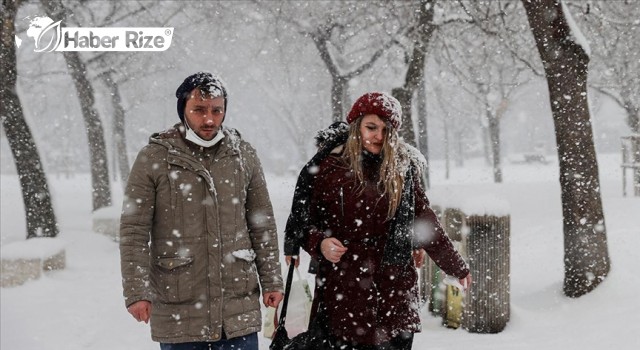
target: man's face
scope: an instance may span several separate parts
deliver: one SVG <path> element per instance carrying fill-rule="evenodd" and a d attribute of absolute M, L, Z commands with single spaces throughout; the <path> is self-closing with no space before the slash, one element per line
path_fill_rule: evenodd
<path fill-rule="evenodd" d="M 190 94 L 186 103 L 184 115 L 189 126 L 199 137 L 205 140 L 212 140 L 220 129 L 222 123 L 225 115 L 224 104 L 224 97 L 207 98 L 203 96 L 200 90 L 196 87 Z"/>

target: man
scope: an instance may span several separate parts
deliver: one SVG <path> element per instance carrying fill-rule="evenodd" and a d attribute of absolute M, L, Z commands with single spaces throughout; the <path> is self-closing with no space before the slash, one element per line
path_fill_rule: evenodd
<path fill-rule="evenodd" d="M 223 127 L 228 99 L 225 87 L 217 77 L 203 72 L 187 77 L 177 90 L 177 109 L 181 122 L 164 132 L 153 134 L 148 145 L 141 150 L 132 168 L 127 185 L 121 220 L 120 237 L 121 263 L 125 301 L 128 311 L 140 322 L 151 322 L 152 339 L 159 342 L 162 350 L 191 349 L 241 349 L 258 350 L 257 334 L 262 324 L 259 300 L 261 286 L 263 304 L 276 308 L 283 297 L 277 236 L 273 212 L 261 166 L 255 151 L 235 130 Z"/>

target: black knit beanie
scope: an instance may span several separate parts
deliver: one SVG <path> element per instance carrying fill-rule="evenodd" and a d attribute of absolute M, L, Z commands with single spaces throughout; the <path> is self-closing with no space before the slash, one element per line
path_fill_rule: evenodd
<path fill-rule="evenodd" d="M 186 78 L 176 91 L 177 103 L 177 109 L 178 115 L 181 121 L 184 122 L 184 111 L 189 95 L 195 88 L 199 88 L 204 93 L 209 96 L 214 97 L 222 96 L 224 99 L 224 104 L 225 114 L 226 116 L 228 97 L 227 92 L 221 79 L 208 72 L 198 72 Z"/>

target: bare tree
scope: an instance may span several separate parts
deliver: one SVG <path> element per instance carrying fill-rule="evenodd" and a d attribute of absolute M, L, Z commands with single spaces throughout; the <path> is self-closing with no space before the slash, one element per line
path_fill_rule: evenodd
<path fill-rule="evenodd" d="M 427 163 L 427 166 L 424 172 L 425 187 L 427 190 L 430 186 L 430 177 L 429 154 L 428 122 L 427 103 L 427 92 L 425 76 L 426 72 L 423 72 L 422 78 L 418 86 L 418 89 L 416 93 L 417 97 L 417 106 L 416 111 L 418 116 L 417 121 L 418 132 L 417 141 L 418 148 L 425 158 Z"/>
<path fill-rule="evenodd" d="M 560 166 L 560 179 L 563 214 L 565 267 L 564 292 L 568 297 L 580 297 L 597 287 L 609 273 L 610 263 L 607 244 L 605 222 L 600 192 L 600 183 L 588 103 L 587 82 L 589 55 L 581 34 L 566 7 L 558 0 L 522 0 L 527 16 L 544 68 L 549 90 Z"/>
<path fill-rule="evenodd" d="M 417 18 L 411 31 L 413 39 L 412 47 L 407 69 L 403 85 L 392 90 L 392 94 L 396 97 L 402 106 L 403 118 L 403 127 L 401 131 L 401 135 L 409 144 L 416 145 L 416 138 L 413 125 L 412 112 L 412 105 L 413 97 L 420 85 L 423 79 L 425 68 L 425 61 L 429 44 L 436 27 L 433 21 L 434 17 L 435 0 L 420 0 L 417 5 L 415 11 Z"/>
<path fill-rule="evenodd" d="M 494 182 L 502 183 L 502 169 L 501 162 L 502 154 L 500 129 L 501 121 L 509 105 L 511 98 L 518 88 L 528 81 L 528 68 L 507 51 L 502 46 L 494 35 L 487 35 L 475 26 L 467 26 L 468 30 L 458 30 L 457 39 L 454 43 L 442 42 L 442 50 L 453 71 L 461 80 L 460 87 L 466 91 L 476 100 L 479 107 L 484 113 L 483 129 L 488 136 L 484 137 L 487 154 L 493 168 Z M 495 52 L 506 51 L 500 55 L 495 55 Z"/>
<path fill-rule="evenodd" d="M 440 116 L 443 128 L 443 138 L 445 158 L 445 178 L 449 179 L 451 171 L 452 152 L 455 156 L 455 163 L 457 167 L 464 167 L 465 148 L 466 141 L 470 140 L 473 133 L 479 129 L 476 125 L 478 121 L 469 117 L 477 115 L 475 105 L 469 105 L 473 98 L 458 98 L 455 92 L 460 93 L 459 89 L 460 83 L 457 78 L 453 87 L 448 85 L 441 81 L 436 84 L 433 89 L 434 93 L 434 102 L 432 109 L 438 108 L 435 114 Z M 450 103 L 452 96 L 462 102 L 454 104 Z M 455 153 L 451 150 L 455 146 Z M 463 91 L 466 97 L 467 92 Z"/>
<path fill-rule="evenodd" d="M 275 8 L 271 2 L 266 2 L 266 9 L 272 12 L 277 20 L 289 23 L 297 31 L 304 36 L 310 38 L 318 51 L 320 57 L 331 77 L 331 94 L 332 120 L 337 121 L 344 119 L 345 106 L 347 99 L 347 90 L 349 81 L 369 70 L 388 48 L 396 43 L 395 37 L 403 31 L 403 27 L 395 14 L 395 8 L 392 3 L 375 3 L 354 1 L 346 2 L 293 2 L 283 1 Z"/>
<path fill-rule="evenodd" d="M 63 54 L 79 98 L 88 138 L 93 190 L 93 206 L 94 210 L 111 205 L 111 193 L 104 127 L 95 103 L 96 96 L 94 86 L 96 76 L 107 88 L 113 109 L 112 130 L 115 149 L 113 156 L 116 161 L 112 171 L 120 174 L 121 184 L 125 187 L 128 176 L 129 166 L 125 127 L 125 110 L 120 92 L 120 85 L 125 81 L 149 72 L 141 60 L 133 58 L 131 53 L 102 52 L 81 57 L 79 53 L 65 51 Z M 101 27 L 112 25 L 121 25 L 125 21 L 143 13 L 145 14 L 144 21 L 159 21 L 149 12 L 157 3 L 146 3 L 118 1 L 93 4 L 89 6 L 84 2 L 70 1 L 63 4 L 61 0 L 43 0 L 41 2 L 49 16 L 65 21 L 72 16 L 76 24 Z M 180 11 L 170 8 L 167 11 L 169 17 Z M 140 24 L 141 19 L 137 18 L 135 24 Z M 97 72 L 93 77 L 89 72 Z M 145 55 L 138 53 L 138 58 Z"/>
<path fill-rule="evenodd" d="M 626 112 L 628 125 L 631 133 L 640 135 L 640 61 L 637 56 L 640 49 L 640 27 L 637 22 L 640 15 L 640 8 L 636 3 L 625 1 L 612 1 L 606 2 L 601 1 L 590 3 L 576 2 L 575 8 L 579 10 L 577 18 L 578 23 L 584 24 L 585 30 L 593 44 L 592 65 L 591 71 L 596 73 L 591 75 L 590 86 L 613 100 Z M 640 168 L 634 171 L 634 196 L 640 196 Z M 634 162 L 640 164 L 640 143 L 636 143 L 632 152 Z"/>
<path fill-rule="evenodd" d="M 17 93 L 17 66 L 15 38 L 15 17 L 21 1 L 17 0 L 8 0 L 1 3 L 0 8 L 0 118 L 15 161 L 21 187 L 26 214 L 27 238 L 40 237 L 55 237 L 59 232 L 47 181 L 36 145 L 28 125 L 25 119 L 20 99 Z"/>
<path fill-rule="evenodd" d="M 270 103 L 264 107 L 270 110 L 272 116 L 284 126 L 278 130 L 285 139 L 292 141 L 295 147 L 287 149 L 287 161 L 290 165 L 295 164 L 304 164 L 310 157 L 305 146 L 311 145 L 309 131 L 313 131 L 321 129 L 327 126 L 320 119 L 314 118 L 309 118 L 310 113 L 306 111 L 307 105 L 298 103 L 292 104 L 290 98 L 300 94 L 302 87 L 299 82 L 287 79 L 276 86 L 272 80 L 253 78 L 254 85 L 261 90 L 262 94 L 267 96 Z M 295 69 L 294 65 L 284 68 L 287 76 L 296 76 L 288 69 Z"/>
<path fill-rule="evenodd" d="M 126 110 L 121 92 L 121 86 L 127 82 L 143 76 L 163 73 L 157 70 L 153 71 L 149 68 L 148 61 L 151 57 L 140 53 L 100 52 L 87 59 L 84 64 L 90 71 L 97 72 L 96 78 L 103 83 L 107 89 L 113 111 L 111 126 L 114 148 L 114 165 L 112 170 L 114 175 L 119 174 L 121 186 L 126 186 L 130 169 L 127 147 L 126 128 Z M 152 11 L 158 3 L 132 3 L 124 1 L 115 1 L 107 4 L 109 10 L 99 15 L 91 7 L 73 8 L 74 18 L 79 24 L 103 27 L 110 25 L 122 26 L 128 20 L 134 19 L 136 24 L 140 26 L 140 20 L 137 16 L 145 13 L 145 20 L 155 25 L 163 25 L 176 14 L 182 11 L 182 7 L 175 8 L 165 7 L 167 15 L 155 17 Z"/>
<path fill-rule="evenodd" d="M 97 110 L 95 106 L 95 99 L 93 87 L 87 75 L 87 68 L 77 52 L 69 51 L 65 51 L 63 54 L 73 81 L 80 103 L 83 117 L 89 143 L 92 184 L 93 206 L 94 211 L 104 207 L 111 206 L 111 193 L 107 155 L 104 134 L 104 129 Z M 60 0 L 40 0 L 48 16 L 62 21 L 62 24 L 66 23 L 67 16 L 67 10 L 62 4 Z"/>
<path fill-rule="evenodd" d="M 456 16 L 449 18 L 435 18 L 436 8 L 441 12 L 448 12 L 453 5 L 433 0 L 421 0 L 411 4 L 409 13 L 407 15 L 411 20 L 405 37 L 409 42 L 404 46 L 407 54 L 407 66 L 402 86 L 393 89 L 392 93 L 399 101 L 403 109 L 403 128 L 400 135 L 409 143 L 415 145 L 428 157 L 428 142 L 427 138 L 425 90 L 424 85 L 425 67 L 429 48 L 436 31 L 452 23 L 467 23 L 469 19 Z M 412 109 L 414 96 L 417 96 L 418 122 L 418 141 L 413 125 Z M 428 173 L 424 180 L 428 186 Z"/>
<path fill-rule="evenodd" d="M 103 72 L 99 75 L 110 93 L 112 105 L 114 109 L 113 114 L 112 128 L 115 146 L 115 152 L 114 156 L 116 158 L 122 186 L 126 186 L 130 170 L 129 159 L 128 161 L 125 127 L 125 109 L 123 106 L 119 85 L 115 79 L 114 75 L 116 74 L 114 69 L 110 69 Z M 112 170 L 116 173 L 116 168 Z"/>
<path fill-rule="evenodd" d="M 577 8 L 582 10 L 576 18 L 580 24 L 584 24 L 585 30 L 593 44 L 592 61 L 593 68 L 591 70 L 600 74 L 593 74 L 589 85 L 609 97 L 627 112 L 627 123 L 632 132 L 640 135 L 640 62 L 637 58 L 637 54 L 640 49 L 640 28 L 637 21 L 640 15 L 640 8 L 636 3 L 628 1 L 599 1 L 587 3 L 585 8 L 583 2 L 576 2 Z"/>

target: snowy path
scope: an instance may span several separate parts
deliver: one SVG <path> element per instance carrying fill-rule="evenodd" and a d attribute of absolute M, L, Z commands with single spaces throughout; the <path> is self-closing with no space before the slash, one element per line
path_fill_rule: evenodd
<path fill-rule="evenodd" d="M 601 160 L 602 189 L 612 266 L 612 271 L 607 281 L 593 292 L 575 301 L 562 296 L 562 235 L 559 194 L 554 166 L 507 165 L 505 172 L 506 183 L 497 187 L 490 184 L 488 170 L 472 164 L 463 170 L 457 169 L 454 178 L 446 181 L 434 174 L 434 194 L 448 186 L 474 191 L 492 191 L 507 199 L 512 209 L 512 296 L 511 321 L 502 333 L 495 335 L 480 335 L 441 327 L 437 318 L 424 314 L 423 332 L 416 336 L 413 349 L 581 349 L 636 349 L 640 344 L 640 304 L 637 294 L 640 287 L 640 275 L 636 272 L 640 262 L 637 252 L 640 247 L 640 199 L 621 197 L 619 167 L 616 156 Z M 67 244 L 67 269 L 53 272 L 19 287 L 0 289 L 0 348 L 9 350 L 52 349 L 71 350 L 78 349 L 159 349 L 158 345 L 150 340 L 148 326 L 136 323 L 125 311 L 121 294 L 118 245 L 108 238 L 91 232 L 89 177 L 85 175 L 69 179 L 50 179 L 61 229 L 60 239 Z M 16 175 L 1 175 L 1 220 L 2 244 L 23 239 L 24 225 L 22 202 Z M 279 229 L 283 229 L 290 203 L 294 177 L 268 177 Z M 267 349 L 269 341 L 261 337 L 261 349 Z"/>

